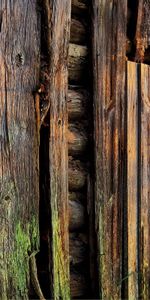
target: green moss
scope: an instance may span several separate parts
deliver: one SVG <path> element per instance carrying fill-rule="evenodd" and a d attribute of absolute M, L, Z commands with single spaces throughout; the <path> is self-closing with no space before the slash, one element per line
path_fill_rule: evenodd
<path fill-rule="evenodd" d="M 36 220 L 34 217 L 29 225 L 29 222 L 23 229 L 23 227 L 20 222 L 15 226 L 15 232 L 14 251 L 11 253 L 10 258 L 10 271 L 13 284 L 17 292 L 17 298 L 21 297 L 26 298 L 28 293 L 29 279 L 29 253 L 36 249 L 37 251 L 37 248 L 33 248 L 33 246 L 38 245 L 37 231 Z"/>
<path fill-rule="evenodd" d="M 58 299 L 69 300 L 70 298 L 70 293 L 69 274 L 69 261 L 68 263 L 68 267 L 66 263 L 66 257 L 65 259 L 62 244 L 60 227 L 60 223 L 57 212 L 53 212 L 53 252 L 54 272 L 54 299 Z"/>

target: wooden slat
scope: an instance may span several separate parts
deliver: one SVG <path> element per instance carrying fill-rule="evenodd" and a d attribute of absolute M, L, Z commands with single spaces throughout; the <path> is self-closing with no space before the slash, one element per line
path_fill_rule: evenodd
<path fill-rule="evenodd" d="M 136 30 L 136 34 L 135 38 L 136 44 L 136 58 L 135 56 L 136 61 L 141 62 L 144 60 L 145 51 L 150 45 L 150 20 L 149 16 L 150 6 L 150 1 L 148 0 L 141 0 L 139 1 L 138 2 L 138 12 Z"/>
<path fill-rule="evenodd" d="M 92 0 L 93 12 L 92 18 L 93 24 L 93 73 L 94 87 L 93 85 L 95 136 L 94 134 L 95 144 L 95 170 L 96 174 L 95 195 L 96 226 L 98 247 L 99 284 L 101 288 L 101 299 L 121 299 L 122 262 L 122 251 L 121 247 L 122 239 L 122 214 L 123 192 L 124 164 L 125 160 L 124 151 L 124 146 L 125 127 L 124 123 L 125 109 L 126 104 L 125 99 L 125 64 L 126 42 L 126 26 L 127 4 L 127 0 L 110 1 Z"/>
<path fill-rule="evenodd" d="M 128 212 L 128 293 L 129 299 L 138 299 L 138 65 L 132 62 L 128 62 L 127 67 L 127 108 L 128 106 L 127 113 L 127 190 L 128 198 L 127 202 Z"/>
<path fill-rule="evenodd" d="M 140 223 L 141 221 L 140 228 L 140 247 L 141 251 L 140 256 L 140 284 L 141 282 L 140 289 L 140 294 L 143 300 L 150 299 L 150 67 L 142 64 L 141 67 L 141 150 L 141 157 L 140 161 L 141 175 L 141 210 Z"/>
<path fill-rule="evenodd" d="M 68 162 L 67 139 L 67 99 L 68 77 L 67 65 L 68 53 L 71 9 L 71 0 L 63 0 L 61 1 L 57 0 L 55 1 L 50 1 L 51 11 L 50 25 L 49 42 L 50 66 L 50 131 L 49 150 L 50 182 L 50 195 L 52 224 L 51 222 L 52 230 L 52 242 L 53 264 L 53 295 L 54 299 L 70 299 L 69 267 L 69 244 L 68 229 L 69 221 L 68 192 Z"/>
<path fill-rule="evenodd" d="M 40 32 L 39 29 L 36 1 L 0 1 L 0 50 L 0 152 L 0 299 L 28 299 L 28 291 L 30 279 L 29 272 L 29 256 L 34 255 L 39 248 L 38 224 L 39 200 L 39 190 L 38 137 L 36 125 L 36 118 L 33 93 L 38 83 L 39 65 Z"/>

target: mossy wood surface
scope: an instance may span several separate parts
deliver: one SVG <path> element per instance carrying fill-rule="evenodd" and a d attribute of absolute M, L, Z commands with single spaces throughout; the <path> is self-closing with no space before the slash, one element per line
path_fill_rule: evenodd
<path fill-rule="evenodd" d="M 0 95 L 0 299 L 28 299 L 28 291 L 30 278 L 29 273 L 29 256 L 39 249 L 38 228 L 39 186 L 39 173 L 37 133 L 33 93 L 38 82 L 39 64 L 40 35 L 38 23 L 37 6 L 36 1 L 26 1 L 15 0 L 11 1 L 0 1 Z"/>

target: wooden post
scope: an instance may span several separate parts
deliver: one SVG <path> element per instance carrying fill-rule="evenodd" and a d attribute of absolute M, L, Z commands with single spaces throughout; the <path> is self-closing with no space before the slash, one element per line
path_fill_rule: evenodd
<path fill-rule="evenodd" d="M 29 267 L 29 263 L 30 257 L 35 255 L 39 248 L 38 216 L 39 206 L 39 165 L 38 142 L 38 124 L 36 124 L 36 116 L 33 92 L 38 84 L 39 70 L 39 63 L 40 35 L 37 12 L 36 1 L 22 1 L 15 0 L 11 1 L 1 1 L 0 6 L 0 111 L 0 299 L 28 299 L 28 292 L 30 280 Z"/>
<path fill-rule="evenodd" d="M 124 171 L 125 157 L 124 153 L 125 143 L 125 109 L 126 105 L 125 96 L 125 71 L 126 49 L 126 32 L 127 4 L 127 0 L 118 0 L 114 2 L 110 1 L 92 0 L 93 12 L 92 16 L 93 30 L 92 38 L 93 50 L 93 75 L 94 119 L 95 159 L 95 171 L 96 175 L 95 194 L 96 230 L 97 234 L 98 252 L 99 283 L 101 290 L 101 299 L 121 299 L 122 264 L 122 211 L 123 199 Z"/>
<path fill-rule="evenodd" d="M 51 1 L 47 5 L 47 11 L 49 11 L 50 18 L 49 29 L 49 44 L 50 66 L 50 128 L 49 151 L 50 181 L 50 194 L 52 237 L 53 270 L 52 269 L 53 277 L 53 295 L 54 299 L 70 299 L 69 265 L 69 235 L 68 231 L 69 223 L 68 187 L 68 164 L 67 129 L 68 125 L 67 108 L 67 99 L 68 77 L 67 65 L 68 55 L 71 8 L 71 0 L 63 0 L 61 1 L 57 0 L 55 1 Z"/>
<path fill-rule="evenodd" d="M 150 100 L 149 102 L 150 96 L 150 91 L 149 87 L 150 77 L 150 67 L 143 64 L 141 64 L 140 78 L 140 82 L 141 104 L 140 103 L 141 110 L 140 131 L 141 135 L 140 142 L 140 163 L 139 161 L 141 171 L 140 178 L 141 183 L 140 190 L 141 195 L 140 198 L 141 203 L 140 204 L 140 237 L 139 242 L 140 240 L 140 267 L 139 265 L 140 273 L 140 294 L 141 298 L 145 300 L 150 298 L 150 289 L 149 285 L 150 279 L 150 215 L 149 217 L 150 211 L 150 201 L 149 203 L 150 197 Z"/>
<path fill-rule="evenodd" d="M 127 195 L 128 219 L 127 217 L 128 223 L 128 295 L 129 299 L 138 299 L 138 196 L 138 136 L 138 77 L 138 65 L 133 62 L 128 62 L 127 67 L 127 163 Z"/>

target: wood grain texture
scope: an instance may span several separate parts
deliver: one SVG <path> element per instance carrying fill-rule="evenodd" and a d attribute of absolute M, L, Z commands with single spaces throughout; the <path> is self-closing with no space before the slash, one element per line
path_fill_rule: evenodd
<path fill-rule="evenodd" d="M 81 84 L 85 79 L 85 74 L 87 71 L 87 53 L 88 55 L 87 47 L 70 43 L 69 46 L 69 66 L 68 64 L 69 72 L 69 80 L 72 82 L 79 83 Z"/>
<path fill-rule="evenodd" d="M 36 124 L 36 119 L 33 92 L 38 84 L 39 70 L 39 54 L 40 44 L 39 39 L 40 35 L 37 10 L 36 1 L 24 1 L 15 0 L 13 1 L 0 1 L 1 22 L 0 39 L 0 142 L 0 299 L 28 299 L 28 291 L 30 279 L 29 270 L 29 256 L 39 250 L 38 222 L 39 200 L 39 190 L 38 135 Z"/>
<path fill-rule="evenodd" d="M 96 226 L 98 250 L 98 259 L 99 277 L 100 295 L 101 299 L 109 299 L 111 294 L 111 299 L 121 299 L 122 262 L 122 251 L 121 247 L 122 239 L 122 215 L 124 170 L 125 158 L 124 154 L 125 144 L 125 125 L 124 120 L 126 103 L 125 98 L 125 65 L 126 43 L 126 32 L 127 4 L 127 0 L 110 1 L 92 0 L 92 20 L 93 30 L 92 34 L 93 56 L 93 90 L 94 112 L 95 170 L 96 181 L 95 186 L 95 200 Z"/>
<path fill-rule="evenodd" d="M 70 299 L 69 267 L 69 238 L 68 234 L 69 218 L 68 193 L 68 164 L 67 129 L 68 125 L 67 108 L 68 71 L 67 68 L 70 26 L 71 8 L 71 0 L 53 1 L 48 1 L 49 11 L 51 7 L 51 15 L 49 43 L 50 67 L 50 128 L 49 151 L 50 181 L 50 194 L 52 225 L 52 242 L 53 264 L 53 295 L 54 299 Z"/>
<path fill-rule="evenodd" d="M 143 62 L 145 54 L 145 50 L 149 47 L 150 47 L 150 20 L 149 16 L 150 6 L 150 1 L 148 0 L 140 0 L 138 4 L 138 12 L 136 28 L 135 43 L 136 41 L 136 51 L 135 60 L 139 62 Z"/>
<path fill-rule="evenodd" d="M 141 175 L 140 173 L 141 181 L 141 185 L 140 190 L 141 194 L 140 217 L 140 277 L 140 293 L 141 297 L 145 300 L 150 298 L 150 284 L 149 286 L 150 278 L 150 67 L 143 64 L 141 64 L 140 76 L 141 98 L 141 140 L 140 153 L 141 157 L 140 159 L 140 163 Z"/>
<path fill-rule="evenodd" d="M 77 120 L 82 119 L 86 117 L 89 100 L 89 96 L 86 90 L 80 89 L 76 90 L 78 91 L 72 89 L 68 91 L 68 115 L 69 121 Z"/>
<path fill-rule="evenodd" d="M 88 134 L 86 130 L 82 124 L 78 123 L 70 123 L 68 127 L 68 149 L 69 155 L 71 155 L 74 157 L 81 156 L 81 154 L 85 153 L 87 149 L 88 145 Z"/>
<path fill-rule="evenodd" d="M 70 40 L 71 43 L 82 45 L 85 45 L 87 41 L 87 35 L 86 28 L 84 23 L 76 19 L 72 18 L 71 23 Z"/>
<path fill-rule="evenodd" d="M 127 113 L 127 192 L 128 222 L 128 295 L 129 299 L 138 299 L 138 65 L 133 62 L 128 62 L 127 67 L 127 108 L 128 106 Z"/>

